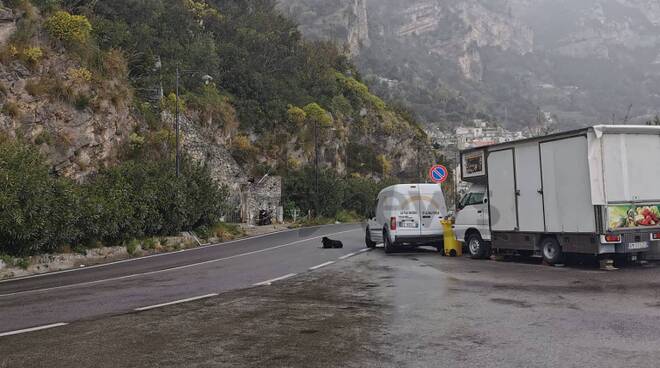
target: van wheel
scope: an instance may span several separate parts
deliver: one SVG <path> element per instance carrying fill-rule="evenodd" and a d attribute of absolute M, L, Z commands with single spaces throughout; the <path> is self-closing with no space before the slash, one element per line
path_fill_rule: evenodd
<path fill-rule="evenodd" d="M 547 263 L 551 265 L 562 263 L 564 258 L 564 255 L 560 245 L 559 244 L 556 239 L 552 237 L 549 237 L 542 240 L 541 245 L 541 251 L 543 256 L 543 260 Z"/>
<path fill-rule="evenodd" d="M 387 231 L 384 231 L 383 234 L 384 245 L 385 253 L 388 254 L 395 252 L 396 248 L 395 244 L 392 243 L 388 234 Z"/>
<path fill-rule="evenodd" d="M 368 226 L 366 229 L 365 242 L 367 248 L 375 248 L 376 244 L 376 243 L 371 240 L 370 228 L 369 230 Z"/>
<path fill-rule="evenodd" d="M 473 233 L 468 236 L 467 241 L 468 249 L 470 253 L 472 259 L 487 259 L 490 255 L 490 248 L 484 241 L 478 233 Z"/>

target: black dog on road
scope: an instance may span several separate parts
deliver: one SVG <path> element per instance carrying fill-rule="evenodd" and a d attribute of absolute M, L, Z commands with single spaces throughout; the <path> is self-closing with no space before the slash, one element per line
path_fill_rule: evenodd
<path fill-rule="evenodd" d="M 323 237 L 322 240 L 323 245 L 323 249 L 336 249 L 343 248 L 343 244 L 341 241 L 335 240 L 330 239 L 326 237 Z"/>

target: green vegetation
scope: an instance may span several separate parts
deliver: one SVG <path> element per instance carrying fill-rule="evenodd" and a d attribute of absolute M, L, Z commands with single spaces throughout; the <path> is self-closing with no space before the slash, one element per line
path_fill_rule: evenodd
<path fill-rule="evenodd" d="M 347 58 L 332 43 L 304 41 L 295 23 L 276 12 L 274 0 L 243 1 L 225 0 L 76 0 L 42 1 L 36 2 L 47 18 L 49 33 L 57 40 L 82 39 L 71 35 L 83 34 L 90 28 L 91 36 L 87 43 L 94 58 L 81 58 L 93 67 L 95 58 L 107 60 L 119 50 L 129 55 L 127 71 L 138 94 L 138 107 L 153 98 L 153 92 L 162 84 L 166 96 L 159 106 L 140 110 L 149 121 L 161 110 L 174 112 L 175 69 L 182 69 L 180 110 L 192 109 L 200 113 L 203 123 L 220 125 L 231 142 L 232 153 L 240 163 L 257 172 L 259 163 L 265 161 L 284 176 L 287 165 L 287 145 L 297 140 L 309 157 L 311 137 L 310 125 L 319 124 L 321 128 L 335 128 L 337 136 L 343 140 L 340 150 L 344 150 L 351 136 L 362 134 L 361 126 L 353 121 L 369 119 L 368 127 L 380 134 L 397 134 L 406 129 L 418 129 L 415 122 L 387 106 L 384 101 L 371 93 Z M 83 105 L 75 95 L 66 100 L 80 109 Z M 89 20 L 91 28 L 85 26 L 83 19 L 71 20 L 76 15 Z M 380 169 L 369 174 L 381 175 Z M 157 124 L 150 123 L 150 127 L 157 128 Z M 241 136 L 250 137 L 248 143 Z"/>
<path fill-rule="evenodd" d="M 64 246 L 94 245 L 98 240 L 110 245 L 138 238 L 170 235 L 204 226 L 214 225 L 222 214 L 222 208 L 226 193 L 210 177 L 207 169 L 184 159 L 181 178 L 174 175 L 173 164 L 171 159 L 149 160 L 128 160 L 115 167 L 106 169 L 84 184 L 77 184 L 65 178 L 57 178 L 50 175 L 48 166 L 33 146 L 3 137 L 0 141 L 0 206 L 0 253 L 22 255 L 54 251 Z"/>
<path fill-rule="evenodd" d="M 218 222 L 212 226 L 203 226 L 196 229 L 195 231 L 197 235 L 204 239 L 217 238 L 221 241 L 228 241 L 236 239 L 245 236 L 244 232 L 239 225 L 235 224 L 230 224 L 222 222 Z"/>
<path fill-rule="evenodd" d="M 353 175 L 347 178 L 338 175 L 330 170 L 321 170 L 319 174 L 319 217 L 330 218 L 350 222 L 346 219 L 365 219 L 373 209 L 374 201 L 379 191 L 388 186 L 395 184 L 396 180 L 391 179 L 378 182 L 372 179 L 357 175 Z M 294 208 L 300 209 L 301 215 L 306 215 L 310 209 L 313 213 L 315 206 L 315 172 L 313 167 L 308 167 L 291 173 L 284 181 L 284 191 L 286 207 L 290 210 Z"/>
<path fill-rule="evenodd" d="M 70 43 L 84 43 L 88 41 L 92 30 L 92 26 L 87 18 L 81 15 L 73 15 L 65 11 L 57 11 L 44 22 L 44 26 L 51 36 L 58 40 Z"/>

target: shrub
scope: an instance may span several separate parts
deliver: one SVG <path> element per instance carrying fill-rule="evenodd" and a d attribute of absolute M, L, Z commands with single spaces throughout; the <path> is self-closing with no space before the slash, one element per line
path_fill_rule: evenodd
<path fill-rule="evenodd" d="M 160 104 L 161 110 L 166 111 L 174 115 L 176 111 L 177 101 L 176 94 L 173 92 L 162 98 Z M 185 110 L 186 104 L 182 96 L 179 96 L 178 103 L 179 111 L 181 112 Z"/>
<path fill-rule="evenodd" d="M 132 239 L 126 244 L 126 248 L 127 252 L 130 256 L 133 256 L 137 254 L 138 248 L 140 244 L 138 240 L 134 239 Z"/>
<path fill-rule="evenodd" d="M 248 136 L 244 135 L 239 135 L 233 138 L 231 149 L 231 153 L 233 158 L 240 164 L 245 164 L 254 161 L 258 152 L 256 146 L 255 148 Z"/>
<path fill-rule="evenodd" d="M 38 47 L 29 47 L 25 49 L 24 49 L 22 53 L 22 56 L 23 60 L 31 65 L 35 65 L 42 59 L 44 55 L 42 49 Z"/>
<path fill-rule="evenodd" d="M 122 51 L 117 49 L 111 49 L 103 55 L 102 70 L 105 75 L 109 77 L 123 77 L 127 76 L 128 72 L 128 67 L 126 59 Z"/>
<path fill-rule="evenodd" d="M 45 84 L 40 82 L 42 81 L 40 80 L 30 79 L 26 82 L 25 86 L 26 92 L 32 96 L 41 96 L 47 93 Z"/>
<path fill-rule="evenodd" d="M 92 79 L 92 74 L 90 70 L 86 68 L 82 67 L 78 68 L 71 68 L 68 70 L 68 74 L 71 79 L 75 82 L 82 84 L 83 83 L 90 82 Z"/>
<path fill-rule="evenodd" d="M 81 93 L 76 96 L 74 103 L 74 106 L 77 110 L 82 111 L 88 108 L 90 104 L 91 100 L 91 97 L 83 93 Z"/>
<path fill-rule="evenodd" d="M 25 270 L 26 269 L 29 267 L 29 260 L 25 258 L 20 258 L 16 260 L 15 265 L 16 266 L 21 268 Z"/>
<path fill-rule="evenodd" d="M 336 220 L 343 223 L 359 222 L 360 221 L 364 219 L 354 211 L 340 210 L 336 215 Z"/>
<path fill-rule="evenodd" d="M 20 116 L 21 112 L 20 108 L 17 103 L 16 103 L 12 101 L 6 101 L 2 108 L 1 112 L 11 117 L 16 118 Z"/>
<path fill-rule="evenodd" d="M 332 117 L 326 110 L 316 103 L 310 103 L 303 108 L 303 110 L 306 115 L 308 121 L 312 124 L 319 124 L 319 127 L 324 128 L 331 127 L 333 122 Z"/>
<path fill-rule="evenodd" d="M 44 22 L 44 26 L 51 36 L 61 41 L 69 43 L 86 43 L 90 36 L 92 29 L 91 23 L 89 21 L 85 16 L 79 15 L 73 15 L 65 11 L 58 11 L 50 17 Z"/>
<path fill-rule="evenodd" d="M 34 140 L 34 144 L 36 145 L 40 145 L 45 144 L 50 145 L 53 143 L 53 139 L 51 135 L 48 131 L 43 131 L 37 135 Z"/>
<path fill-rule="evenodd" d="M 156 248 L 157 242 L 154 238 L 148 238 L 144 240 L 142 244 L 142 248 L 146 250 L 152 250 Z"/>
<path fill-rule="evenodd" d="M 54 100 L 58 100 L 69 103 L 75 104 L 78 96 L 74 93 L 73 89 L 62 81 L 62 79 L 54 75 L 49 75 L 47 76 L 43 76 L 37 80 L 31 79 L 27 81 L 25 88 L 28 93 L 33 96 L 47 96 Z"/>
<path fill-rule="evenodd" d="M 293 128 L 300 128 L 304 125 L 307 115 L 304 110 L 298 107 L 290 105 L 287 111 L 287 115 L 289 122 L 293 123 Z"/>
<path fill-rule="evenodd" d="M 66 245 L 95 245 L 99 241 L 111 244 L 117 244 L 139 238 L 170 235 L 217 223 L 221 215 L 227 193 L 211 177 L 207 168 L 193 163 L 187 157 L 183 160 L 181 177 L 175 177 L 173 160 L 131 160 L 112 168 L 104 169 L 87 183 L 79 185 L 68 179 L 51 177 L 44 159 L 33 146 L 2 137 L 0 141 L 0 205 L 0 253 L 19 255 L 53 251 Z"/>

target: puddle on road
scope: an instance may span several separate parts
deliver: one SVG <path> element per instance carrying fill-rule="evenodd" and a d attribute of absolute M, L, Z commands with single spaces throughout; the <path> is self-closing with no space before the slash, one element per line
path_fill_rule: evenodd
<path fill-rule="evenodd" d="M 524 301 L 515 300 L 511 299 L 499 298 L 492 298 L 489 300 L 497 304 L 514 306 L 520 308 L 531 308 L 533 305 Z"/>

